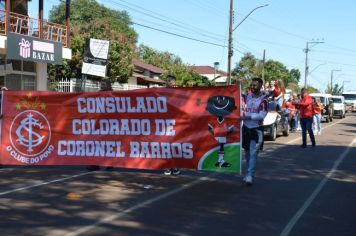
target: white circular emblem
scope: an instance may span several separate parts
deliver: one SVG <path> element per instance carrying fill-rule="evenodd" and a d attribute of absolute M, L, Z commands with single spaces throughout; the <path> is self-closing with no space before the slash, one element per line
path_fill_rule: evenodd
<path fill-rule="evenodd" d="M 50 125 L 46 117 L 41 113 L 37 111 L 33 110 L 27 110 L 18 114 L 14 119 L 11 124 L 10 131 L 10 142 L 13 148 L 19 153 L 24 156 L 31 157 L 36 156 L 42 153 L 48 146 L 50 142 L 51 138 L 51 130 Z"/>

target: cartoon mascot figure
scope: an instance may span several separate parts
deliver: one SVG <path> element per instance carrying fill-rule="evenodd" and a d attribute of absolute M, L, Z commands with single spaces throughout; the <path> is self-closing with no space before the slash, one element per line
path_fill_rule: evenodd
<path fill-rule="evenodd" d="M 209 132 L 213 135 L 216 141 L 220 144 L 220 148 L 218 152 L 218 160 L 215 164 L 216 167 L 224 168 L 231 167 L 231 164 L 224 160 L 224 146 L 227 142 L 228 135 L 232 133 L 235 128 L 236 128 L 231 119 L 230 124 L 224 119 L 228 116 L 236 109 L 235 103 L 235 99 L 233 97 L 225 96 L 213 96 L 209 98 L 206 107 L 206 109 L 213 117 L 209 120 L 208 127 Z"/>

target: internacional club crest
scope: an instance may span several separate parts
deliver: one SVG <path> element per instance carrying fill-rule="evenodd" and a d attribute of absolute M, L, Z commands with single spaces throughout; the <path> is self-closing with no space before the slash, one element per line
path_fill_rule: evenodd
<path fill-rule="evenodd" d="M 25 110 L 20 113 L 16 116 L 12 122 L 10 129 L 10 139 L 11 145 L 17 152 L 25 157 L 34 157 L 38 156 L 47 149 L 50 142 L 51 136 L 51 132 L 50 125 L 47 119 L 41 112 L 34 110 Z"/>

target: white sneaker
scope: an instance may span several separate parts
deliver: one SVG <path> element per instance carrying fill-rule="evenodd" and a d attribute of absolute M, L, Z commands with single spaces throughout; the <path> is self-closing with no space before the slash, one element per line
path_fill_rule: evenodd
<path fill-rule="evenodd" d="M 321 131 L 318 131 L 317 135 L 321 135 Z"/>
<path fill-rule="evenodd" d="M 164 171 L 164 175 L 172 175 L 172 170 L 171 169 L 167 169 Z"/>
<path fill-rule="evenodd" d="M 248 185 L 252 185 L 253 184 L 253 180 L 252 176 L 248 175 L 244 177 L 243 181 Z"/>

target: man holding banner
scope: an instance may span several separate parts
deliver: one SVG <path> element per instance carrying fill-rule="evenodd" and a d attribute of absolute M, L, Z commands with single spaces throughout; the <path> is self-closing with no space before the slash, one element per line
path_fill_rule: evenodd
<path fill-rule="evenodd" d="M 247 185 L 252 185 L 255 172 L 256 164 L 259 151 L 263 142 L 263 121 L 267 113 L 267 107 L 268 103 L 266 97 L 261 91 L 261 89 L 263 82 L 261 78 L 253 78 L 250 86 L 250 91 L 245 97 L 245 103 L 244 114 L 240 117 L 243 122 L 243 147 L 246 153 L 246 165 L 247 173 L 243 180 Z"/>

